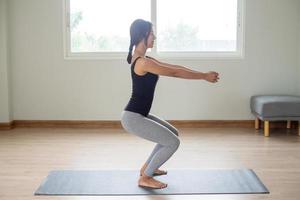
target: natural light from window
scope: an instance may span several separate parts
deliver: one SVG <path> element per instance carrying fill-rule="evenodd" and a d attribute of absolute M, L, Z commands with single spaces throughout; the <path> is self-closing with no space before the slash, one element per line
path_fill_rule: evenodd
<path fill-rule="evenodd" d="M 70 20 L 71 42 L 71 52 L 87 52 L 110 51 L 128 51 L 129 43 L 129 27 L 133 20 L 140 18 L 150 21 L 150 0 L 131 0 L 127 1 L 117 0 L 70 0 Z"/>
<path fill-rule="evenodd" d="M 236 51 L 237 27 L 237 0 L 162 0 L 157 2 L 157 32 L 158 38 L 157 47 L 158 51 Z"/>
<path fill-rule="evenodd" d="M 219 52 L 239 52 L 240 42 L 239 36 L 240 32 L 238 14 L 238 3 L 243 0 L 142 0 L 65 0 L 68 2 L 69 26 L 67 33 L 68 48 L 70 53 L 124 53 L 128 52 L 130 37 L 129 31 L 130 25 L 135 19 L 141 18 L 150 21 L 152 16 L 154 27 L 157 38 L 153 53 L 193 53 L 210 52 L 214 53 Z M 150 5 L 155 1 L 156 8 Z"/>

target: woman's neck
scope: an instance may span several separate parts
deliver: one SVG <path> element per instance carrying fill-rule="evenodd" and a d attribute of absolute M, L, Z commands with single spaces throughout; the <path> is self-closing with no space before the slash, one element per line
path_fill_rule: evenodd
<path fill-rule="evenodd" d="M 138 45 L 137 46 L 134 51 L 134 53 L 135 55 L 144 57 L 146 53 L 147 48 L 146 50 L 145 45 L 141 45 L 141 43 Z"/>

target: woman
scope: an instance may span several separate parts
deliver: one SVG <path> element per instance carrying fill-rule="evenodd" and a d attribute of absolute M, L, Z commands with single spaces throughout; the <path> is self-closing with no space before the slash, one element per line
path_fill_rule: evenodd
<path fill-rule="evenodd" d="M 132 95 L 127 105 L 122 113 L 121 122 L 124 129 L 128 132 L 153 142 L 157 143 L 154 149 L 144 165 L 142 167 L 140 171 L 140 177 L 137 184 L 141 187 L 156 189 L 161 189 L 167 187 L 167 184 L 154 179 L 153 176 L 166 174 L 168 172 L 159 169 L 173 154 L 178 149 L 180 142 L 178 135 L 178 130 L 166 121 L 150 113 L 149 114 L 152 103 L 156 84 L 159 78 L 159 75 L 187 79 L 203 79 L 210 82 L 215 83 L 219 80 L 218 73 L 214 72 L 203 73 L 189 69 L 185 67 L 161 62 L 145 55 L 148 48 L 152 48 L 156 38 L 153 32 L 152 25 L 150 22 L 141 19 L 137 19 L 131 24 L 130 31 L 131 40 L 127 60 L 131 66 L 132 88 Z M 132 56 L 133 47 L 135 48 Z"/>

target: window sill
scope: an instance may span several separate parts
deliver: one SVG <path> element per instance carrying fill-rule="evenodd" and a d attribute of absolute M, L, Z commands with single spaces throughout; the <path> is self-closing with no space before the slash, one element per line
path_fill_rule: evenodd
<path fill-rule="evenodd" d="M 156 54 L 148 52 L 147 55 L 153 57 L 157 59 L 168 60 L 218 60 L 223 59 L 228 60 L 226 59 L 235 60 L 240 60 L 244 59 L 244 55 L 243 53 L 233 52 L 203 52 L 199 53 L 185 52 L 160 53 L 156 53 Z M 70 53 L 65 55 L 64 58 L 66 60 L 126 60 L 128 54 L 123 52 L 106 52 L 96 53 L 89 52 L 91 53 Z"/>

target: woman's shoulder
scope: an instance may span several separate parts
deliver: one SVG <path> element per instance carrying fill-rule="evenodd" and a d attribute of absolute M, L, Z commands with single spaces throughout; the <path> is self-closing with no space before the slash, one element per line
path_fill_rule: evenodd
<path fill-rule="evenodd" d="M 144 58 L 140 56 L 137 57 L 132 57 L 132 69 L 135 73 L 136 74 L 140 76 L 142 76 L 146 74 L 148 72 L 144 71 L 143 67 L 144 63 Z"/>
<path fill-rule="evenodd" d="M 147 66 L 152 66 L 155 62 L 155 64 L 159 64 L 159 61 L 158 61 L 152 57 L 148 56 L 133 56 L 132 59 L 132 65 L 139 66 L 142 68 L 146 67 Z"/>
<path fill-rule="evenodd" d="M 141 60 L 145 57 L 141 56 L 134 56 L 133 54 L 132 59 L 131 65 L 132 64 L 133 64 L 139 60 Z"/>
<path fill-rule="evenodd" d="M 132 62 L 130 63 L 132 63 L 138 59 L 142 60 L 149 59 L 157 61 L 155 58 L 148 56 L 133 55 L 132 58 Z"/>

